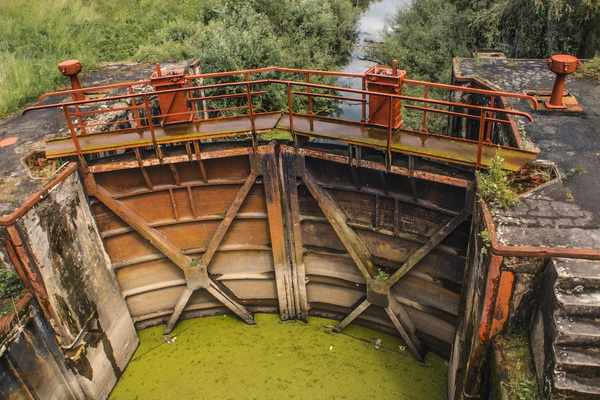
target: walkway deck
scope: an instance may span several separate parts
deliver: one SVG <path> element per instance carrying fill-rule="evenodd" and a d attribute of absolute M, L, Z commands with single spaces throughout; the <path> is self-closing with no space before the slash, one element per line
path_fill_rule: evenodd
<path fill-rule="evenodd" d="M 471 166 L 476 166 L 478 142 L 445 136 L 398 129 L 392 132 L 391 151 Z M 387 128 L 376 127 L 359 123 L 319 117 L 311 117 L 293 114 L 293 134 L 381 149 L 387 149 Z M 156 143 L 162 144 L 249 134 L 252 130 L 250 117 L 246 115 L 237 117 L 173 125 L 154 128 Z M 151 130 L 146 128 L 113 133 L 99 133 L 79 136 L 78 140 L 82 153 L 90 153 L 153 145 Z M 291 132 L 290 114 L 277 112 L 255 115 L 255 131 L 260 132 L 275 130 Z M 500 152 L 505 159 L 505 169 L 516 171 L 536 156 L 535 152 L 501 146 Z M 46 157 L 51 158 L 77 155 L 76 145 L 70 136 L 48 141 L 46 148 Z M 499 147 L 491 144 L 483 144 L 481 164 L 487 166 Z"/>

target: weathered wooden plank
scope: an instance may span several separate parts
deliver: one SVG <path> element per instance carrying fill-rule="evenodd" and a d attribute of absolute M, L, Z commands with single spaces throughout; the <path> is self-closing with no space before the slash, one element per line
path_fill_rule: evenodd
<path fill-rule="evenodd" d="M 224 293 L 217 284 L 208 277 L 207 269 L 210 262 L 236 214 L 254 183 L 257 176 L 256 172 L 252 171 L 248 177 L 245 184 L 237 191 L 226 213 L 225 217 L 219 224 L 211 236 L 205 251 L 198 266 L 189 266 L 185 269 L 186 275 L 186 279 L 189 288 L 194 289 L 204 288 L 241 318 L 248 323 L 254 324 L 252 314 L 241 305 Z M 174 324 L 178 319 L 183 309 L 176 307 L 168 322 Z"/>
<path fill-rule="evenodd" d="M 196 140 L 193 141 L 194 147 L 200 169 L 202 180 L 207 184 L 208 180 L 204 164 L 201 157 L 200 148 L 199 142 Z"/>
<path fill-rule="evenodd" d="M 282 204 L 286 221 L 287 234 L 291 265 L 292 269 L 292 279 L 294 291 L 294 300 L 296 311 L 296 317 L 307 322 L 308 314 L 308 307 L 306 287 L 306 275 L 304 259 L 304 253 L 300 219 L 299 202 L 297 186 L 295 159 L 295 154 L 293 148 L 289 147 L 282 147 L 280 154 L 280 161 L 282 180 L 282 197 L 284 200 Z"/>
<path fill-rule="evenodd" d="M 238 191 L 224 218 L 216 229 L 212 236 L 206 251 L 199 266 L 192 266 L 192 258 L 183 254 L 175 243 L 161 232 L 149 226 L 147 222 L 125 203 L 112 198 L 107 190 L 101 186 L 97 186 L 95 196 L 102 202 L 170 259 L 179 267 L 184 270 L 187 284 L 186 289 L 182 292 L 170 317 L 165 332 L 170 332 L 179 318 L 193 291 L 201 287 L 206 289 L 215 297 L 245 321 L 254 324 L 251 313 L 220 289 L 217 284 L 210 279 L 207 274 L 207 267 L 224 235 L 256 178 L 256 173 L 252 172 L 243 186 Z"/>
<path fill-rule="evenodd" d="M 351 323 L 363 312 L 372 304 L 369 301 L 365 300 L 360 304 L 347 316 L 332 330 L 335 332 L 341 332 L 345 327 Z"/>
<path fill-rule="evenodd" d="M 196 208 L 194 199 L 191 187 L 188 186 L 187 189 L 188 196 L 190 207 L 192 211 L 192 217 L 195 219 L 199 218 L 198 217 L 198 213 Z"/>
<path fill-rule="evenodd" d="M 177 245 L 165 235 L 159 231 L 150 227 L 147 222 L 125 203 L 118 200 L 113 199 L 108 191 L 98 184 L 95 197 L 99 200 L 139 233 L 170 259 L 179 267 L 183 269 L 187 268 L 192 261 L 191 257 L 185 255 L 180 252 Z"/>
<path fill-rule="evenodd" d="M 424 245 L 411 255 L 403 265 L 385 282 L 390 287 L 392 286 L 400 279 L 424 257 L 455 229 L 465 220 L 467 219 L 470 214 L 469 210 L 465 208 L 461 213 L 442 226 L 439 231 L 430 238 L 425 245 Z"/>
<path fill-rule="evenodd" d="M 181 180 L 175 164 L 174 163 L 170 163 L 169 166 L 175 182 L 177 186 L 181 186 Z"/>
<path fill-rule="evenodd" d="M 360 191 L 362 187 L 362 185 L 360 181 L 360 178 L 358 174 L 358 170 L 356 166 L 350 165 L 349 167 L 350 169 L 354 184 L 354 187 L 355 185 L 357 191 Z"/>
<path fill-rule="evenodd" d="M 136 158 L 138 162 L 139 167 L 142 174 L 145 182 L 148 188 L 148 189 L 152 190 L 153 189 L 153 185 L 148 174 L 145 169 L 143 165 L 143 162 L 138 148 L 135 148 L 134 150 Z"/>
<path fill-rule="evenodd" d="M 274 146 L 269 146 L 260 148 L 263 173 L 264 188 L 268 214 L 270 235 L 278 298 L 280 317 L 283 321 L 296 317 L 294 303 L 293 285 L 286 255 L 285 230 L 283 220 L 283 214 L 281 198 Z"/>
<path fill-rule="evenodd" d="M 367 280 L 376 275 L 376 269 L 371 260 L 370 254 L 367 248 L 352 228 L 347 225 L 347 217 L 329 193 L 325 190 L 321 188 L 317 182 L 316 178 L 307 167 L 302 178 L 312 195 L 314 196 L 323 212 L 331 225 L 365 278 Z"/>
<path fill-rule="evenodd" d="M 391 295 L 389 301 L 389 306 L 384 309 L 399 332 L 416 359 L 421 362 L 424 362 L 424 351 L 423 347 L 415 333 L 416 331 L 415 327 L 410 317 L 406 311 L 403 305 L 395 301 Z"/>
<path fill-rule="evenodd" d="M 235 194 L 232 202 L 226 212 L 225 218 L 221 221 L 213 233 L 210 239 L 205 252 L 202 256 L 200 268 L 207 268 L 217 249 L 235 216 L 253 185 L 256 179 L 257 175 L 256 171 L 252 171 L 247 178 L 245 183 Z"/>

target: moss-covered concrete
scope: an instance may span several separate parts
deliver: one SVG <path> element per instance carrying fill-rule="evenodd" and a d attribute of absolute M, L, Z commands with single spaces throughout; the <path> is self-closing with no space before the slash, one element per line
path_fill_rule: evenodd
<path fill-rule="evenodd" d="M 528 336 L 525 332 L 515 332 L 497 336 L 494 341 L 494 349 L 491 361 L 492 378 L 494 385 L 495 398 L 502 400 L 541 400 L 542 398 L 538 388 L 533 361 L 530 350 L 530 344 Z"/>
<path fill-rule="evenodd" d="M 139 332 L 140 346 L 110 397 L 114 400 L 159 398 L 164 399 L 200 398 L 231 399 L 379 399 L 390 398 L 408 400 L 433 399 L 446 399 L 446 367 L 443 359 L 431 353 L 427 354 L 425 364 L 417 362 L 400 339 L 367 329 L 351 325 L 338 335 L 321 324 L 335 325 L 336 321 L 310 317 L 308 324 L 298 321 L 281 322 L 277 315 L 259 314 L 255 316 L 258 325 L 250 326 L 233 316 L 208 317 L 180 322 L 170 336 L 171 344 L 167 343 L 162 335 L 164 326 L 157 326 Z M 376 340 L 381 338 L 381 348 L 375 349 Z"/>

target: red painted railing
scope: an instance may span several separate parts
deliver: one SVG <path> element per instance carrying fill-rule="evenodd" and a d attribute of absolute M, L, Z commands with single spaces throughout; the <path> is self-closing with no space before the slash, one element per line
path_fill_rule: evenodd
<path fill-rule="evenodd" d="M 253 141 L 257 141 L 255 122 L 256 116 L 267 112 L 254 105 L 254 98 L 268 95 L 266 90 L 252 90 L 258 86 L 280 85 L 286 89 L 288 101 L 287 110 L 290 120 L 290 133 L 294 137 L 294 116 L 313 116 L 313 99 L 320 98 L 360 103 L 362 108 L 361 121 L 351 121 L 328 117 L 333 121 L 352 122 L 358 124 L 370 124 L 366 121 L 367 105 L 371 96 L 384 97 L 389 105 L 387 131 L 387 153 L 391 151 L 394 115 L 393 102 L 402 101 L 405 112 L 422 112 L 422 125 L 420 130 L 412 131 L 426 135 L 430 133 L 427 128 L 427 118 L 430 113 L 468 119 L 478 122 L 477 168 L 481 165 L 481 154 L 484 143 L 491 144 L 491 131 L 494 124 L 510 126 L 512 117 L 518 116 L 533 120 L 528 113 L 494 106 L 497 99 L 517 98 L 529 100 L 537 109 L 537 101 L 532 96 L 404 79 L 399 94 L 367 91 L 366 75 L 335 72 L 270 67 L 259 69 L 235 71 L 186 76 L 184 87 L 169 90 L 140 92 L 143 87 L 152 83 L 148 80 L 78 89 L 46 94 L 40 97 L 39 106 L 27 108 L 24 112 L 55 107 L 62 107 L 78 156 L 83 157 L 78 138 L 85 135 L 116 133 L 144 127 L 150 130 L 154 147 L 159 151 L 154 129 L 169 117 L 185 117 L 190 121 L 218 120 L 228 118 L 222 114 L 227 113 L 249 116 Z M 431 88 L 475 94 L 488 97 L 490 106 L 480 106 L 429 98 Z M 162 113 L 154 110 L 158 95 L 184 96 L 189 107 L 184 111 Z M 314 83 L 310 79 L 316 76 L 332 76 L 361 79 L 362 90 Z M 251 79 L 251 75 L 261 75 L 266 73 L 293 74 L 303 75 L 304 80 L 264 79 Z M 201 85 L 195 83 L 209 78 L 241 77 L 241 81 Z M 64 102 L 59 104 L 44 104 L 45 100 L 66 95 L 79 99 L 83 93 L 86 100 Z M 424 87 L 424 97 L 401 95 L 402 91 L 411 85 Z M 235 100 L 237 104 L 207 109 L 206 104 L 218 100 Z M 113 91 L 125 87 L 127 94 L 93 98 L 99 93 Z M 306 109 L 299 110 L 293 106 L 293 97 L 307 98 Z M 224 90 L 228 88 L 241 88 L 235 93 L 204 95 L 207 90 Z M 114 113 L 125 114 L 127 118 L 114 121 L 102 120 L 103 116 L 115 115 Z M 514 136 L 520 135 L 511 128 Z"/>

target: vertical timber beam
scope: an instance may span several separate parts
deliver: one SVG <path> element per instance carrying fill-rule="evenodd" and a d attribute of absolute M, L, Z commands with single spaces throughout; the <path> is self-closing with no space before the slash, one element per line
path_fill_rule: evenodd
<path fill-rule="evenodd" d="M 283 146 L 280 152 L 280 173 L 282 176 L 282 194 L 285 226 L 288 240 L 287 239 L 288 250 L 290 257 L 292 272 L 292 279 L 294 291 L 294 301 L 296 309 L 296 318 L 307 321 L 308 315 L 308 306 L 306 288 L 306 278 L 305 267 L 303 257 L 303 245 L 301 231 L 300 213 L 297 187 L 298 185 L 296 169 L 296 156 L 293 147 Z"/>
<path fill-rule="evenodd" d="M 275 153 L 275 147 L 272 145 L 259 147 L 259 152 L 261 156 L 265 194 L 268 216 L 276 284 L 278 297 L 280 317 L 284 321 L 296 317 L 294 301 L 294 291 L 291 273 L 287 257 L 285 238 L 285 230 L 283 218 L 282 199 L 277 170 L 277 161 Z"/>

